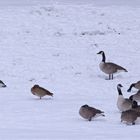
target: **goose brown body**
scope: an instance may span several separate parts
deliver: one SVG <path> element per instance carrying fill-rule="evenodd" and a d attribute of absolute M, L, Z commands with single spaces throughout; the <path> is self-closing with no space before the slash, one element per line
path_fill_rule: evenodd
<path fill-rule="evenodd" d="M 138 117 L 140 117 L 140 113 L 134 110 L 130 110 L 132 109 L 122 112 L 121 117 L 121 122 L 127 122 L 125 123 L 130 124 L 134 125 L 136 120 L 137 120 Z"/>
<path fill-rule="evenodd" d="M 126 72 L 128 71 L 124 68 L 114 63 L 109 62 L 103 63 L 103 62 L 99 65 L 101 65 L 100 68 L 104 73 L 109 74 L 118 73 L 122 71 Z"/>
<path fill-rule="evenodd" d="M 49 96 L 53 96 L 53 93 L 52 93 L 46 89 L 42 87 L 41 87 L 38 85 L 34 85 L 31 89 L 32 94 L 37 96 L 41 98 L 40 99 L 44 96 L 48 95 Z"/>
<path fill-rule="evenodd" d="M 80 116 L 81 116 L 86 119 L 90 121 L 92 120 L 92 118 L 100 116 L 106 116 L 103 114 L 104 112 L 98 109 L 91 107 L 87 105 L 83 105 L 83 107 L 82 105 L 79 111 Z"/>

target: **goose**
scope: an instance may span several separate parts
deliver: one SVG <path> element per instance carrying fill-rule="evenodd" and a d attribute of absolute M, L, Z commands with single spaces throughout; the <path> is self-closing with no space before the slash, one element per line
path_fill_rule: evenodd
<path fill-rule="evenodd" d="M 137 93 L 130 96 L 129 98 L 130 100 L 134 100 L 138 102 L 140 102 L 140 91 L 139 89 Z"/>
<path fill-rule="evenodd" d="M 100 116 L 106 116 L 103 114 L 104 112 L 100 110 L 93 107 L 91 107 L 86 104 L 82 106 L 81 105 L 79 112 L 80 116 L 88 120 L 89 121 L 90 121 L 94 118 Z"/>
<path fill-rule="evenodd" d="M 5 87 L 7 86 L 3 83 L 4 82 L 0 80 L 0 87 Z"/>
<path fill-rule="evenodd" d="M 128 72 L 126 69 L 114 63 L 110 62 L 106 62 L 106 59 L 104 51 L 101 51 L 96 54 L 101 54 L 102 56 L 102 60 L 100 64 L 99 65 L 99 66 L 101 70 L 102 71 L 107 74 L 109 75 L 109 80 L 113 79 L 113 74 L 116 73 L 123 71 L 124 72 Z"/>
<path fill-rule="evenodd" d="M 117 105 L 118 109 L 122 112 L 128 110 L 132 108 L 132 104 L 134 102 L 130 100 L 131 99 L 125 98 L 124 99 L 121 89 L 123 86 L 120 84 L 117 85 L 118 94 Z"/>
<path fill-rule="evenodd" d="M 132 83 L 127 91 L 127 92 L 131 92 L 132 87 L 136 87 L 135 88 L 140 90 L 140 81 L 135 82 L 137 83 Z"/>
<path fill-rule="evenodd" d="M 136 121 L 139 116 L 140 118 L 140 112 L 138 112 L 134 110 L 130 109 L 131 110 L 123 111 L 121 114 L 121 122 L 127 122 L 125 123 L 135 125 L 135 121 Z"/>
<path fill-rule="evenodd" d="M 46 89 L 43 89 L 45 88 L 38 86 L 40 85 L 34 85 L 31 89 L 32 94 L 37 96 L 41 98 L 40 99 L 44 96 L 48 95 L 49 96 L 53 96 L 53 93 L 52 93 Z"/>

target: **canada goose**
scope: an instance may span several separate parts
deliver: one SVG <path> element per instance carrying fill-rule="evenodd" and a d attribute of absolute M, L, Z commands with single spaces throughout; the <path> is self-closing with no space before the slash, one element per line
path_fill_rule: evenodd
<path fill-rule="evenodd" d="M 122 111 L 121 118 L 121 122 L 127 122 L 125 123 L 135 125 L 135 121 L 136 121 L 139 116 L 140 118 L 140 113 L 134 110 L 131 109 L 123 112 Z"/>
<path fill-rule="evenodd" d="M 102 61 L 99 66 L 101 70 L 102 71 L 107 74 L 109 74 L 109 80 L 112 79 L 113 79 L 113 74 L 115 73 L 122 72 L 120 71 L 128 72 L 126 69 L 116 64 L 110 62 L 106 62 L 106 59 L 104 51 L 101 51 L 96 54 L 101 54 L 102 56 Z"/>
<path fill-rule="evenodd" d="M 0 80 L 0 87 L 5 87 L 7 86 L 3 83 L 4 82 Z"/>
<path fill-rule="evenodd" d="M 104 112 L 95 108 L 91 107 L 87 105 L 83 105 L 83 107 L 82 105 L 79 111 L 79 113 L 81 116 L 89 121 L 93 120 L 91 119 L 99 116 L 106 116 L 103 114 Z"/>
<path fill-rule="evenodd" d="M 129 99 L 125 98 L 124 99 L 121 89 L 121 87 L 124 87 L 120 84 L 118 84 L 117 87 L 118 93 L 117 106 L 118 108 L 121 112 L 124 111 L 128 110 L 132 108 L 132 104 L 134 102 Z"/>
<path fill-rule="evenodd" d="M 130 100 L 134 100 L 138 102 L 140 102 L 140 91 L 139 89 L 137 93 L 130 96 L 129 98 Z"/>
<path fill-rule="evenodd" d="M 32 94 L 37 96 L 40 97 L 41 100 L 41 97 L 48 95 L 49 96 L 53 96 L 53 93 L 52 93 L 46 89 L 43 88 L 38 85 L 34 85 L 31 89 Z"/>
<path fill-rule="evenodd" d="M 131 92 L 132 87 L 136 87 L 135 88 L 140 90 L 140 81 L 135 82 L 137 83 L 132 83 L 127 91 L 130 92 Z"/>

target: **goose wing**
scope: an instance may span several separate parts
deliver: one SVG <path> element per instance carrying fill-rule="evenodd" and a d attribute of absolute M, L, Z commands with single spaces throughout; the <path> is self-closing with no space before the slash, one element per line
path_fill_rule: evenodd
<path fill-rule="evenodd" d="M 93 107 L 89 107 L 88 110 L 90 110 L 94 115 L 104 113 L 104 112 L 100 110 Z"/>
<path fill-rule="evenodd" d="M 125 99 L 122 105 L 123 109 L 123 110 L 127 110 L 132 108 L 132 101 L 128 99 Z"/>
<path fill-rule="evenodd" d="M 113 67 L 115 69 L 119 70 L 123 70 L 127 72 L 127 70 L 121 66 L 114 63 L 108 62 L 107 64 L 111 66 L 109 67 Z"/>
<path fill-rule="evenodd" d="M 51 92 L 46 89 L 42 87 L 40 87 L 40 91 L 46 94 L 49 94 Z"/>
<path fill-rule="evenodd" d="M 113 72 L 114 73 L 118 71 L 119 69 L 121 71 L 122 70 L 126 72 L 127 72 L 127 70 L 121 66 L 114 63 L 108 62 L 104 64 L 106 65 L 104 67 L 109 71 Z"/>

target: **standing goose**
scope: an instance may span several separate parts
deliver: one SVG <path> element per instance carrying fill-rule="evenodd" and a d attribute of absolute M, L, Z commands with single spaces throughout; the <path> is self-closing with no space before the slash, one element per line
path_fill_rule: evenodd
<path fill-rule="evenodd" d="M 122 112 L 128 110 L 132 108 L 132 104 L 134 102 L 129 99 L 125 98 L 124 99 L 121 89 L 123 86 L 120 84 L 117 85 L 118 94 L 117 105 L 118 109 Z"/>
<path fill-rule="evenodd" d="M 40 99 L 44 96 L 48 95 L 49 96 L 53 96 L 53 93 L 52 93 L 46 89 L 43 88 L 38 85 L 34 85 L 31 89 L 32 94 L 37 96 L 41 98 Z"/>
<path fill-rule="evenodd" d="M 122 111 L 121 118 L 121 122 L 127 122 L 125 123 L 135 125 L 135 121 L 136 121 L 139 116 L 140 118 L 140 112 L 138 112 L 134 110 L 131 109 L 123 112 Z"/>
<path fill-rule="evenodd" d="M 128 72 L 126 69 L 114 63 L 108 62 L 106 62 L 106 59 L 104 51 L 101 51 L 96 54 L 101 54 L 102 56 L 102 61 L 99 66 L 101 70 L 102 71 L 107 74 L 109 75 L 109 80 L 112 79 L 113 79 L 113 74 L 116 73 L 123 71 L 124 72 Z"/>
<path fill-rule="evenodd" d="M 3 83 L 4 82 L 0 80 L 0 87 L 5 87 L 7 86 Z"/>
<path fill-rule="evenodd" d="M 89 121 L 93 120 L 91 119 L 99 116 L 106 116 L 103 114 L 104 112 L 98 109 L 91 107 L 87 105 L 83 105 L 83 107 L 82 105 L 79 111 L 80 116 L 81 116 Z"/>
<path fill-rule="evenodd" d="M 137 93 L 130 96 L 129 99 L 133 101 L 133 100 L 139 102 L 140 102 L 140 91 L 139 89 Z"/>
<path fill-rule="evenodd" d="M 140 81 L 135 82 L 137 83 L 132 83 L 127 91 L 130 92 L 131 92 L 132 87 L 133 87 L 140 90 Z"/>

